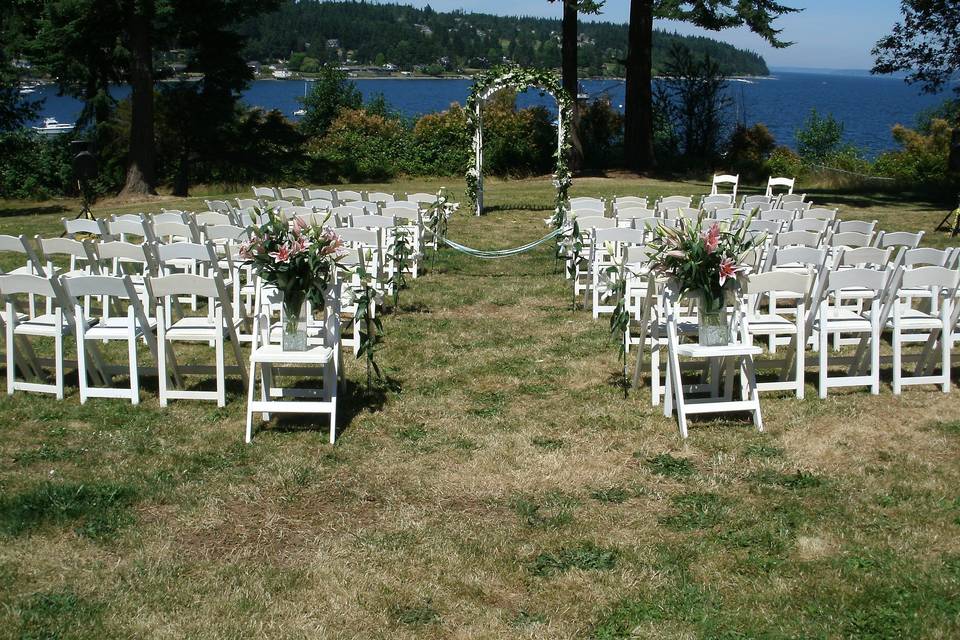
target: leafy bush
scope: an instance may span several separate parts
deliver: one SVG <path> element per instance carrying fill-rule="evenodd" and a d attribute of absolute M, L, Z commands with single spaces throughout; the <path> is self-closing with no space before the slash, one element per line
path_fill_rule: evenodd
<path fill-rule="evenodd" d="M 416 123 L 413 129 L 413 156 L 410 168 L 412 173 L 428 175 L 462 175 L 472 163 L 472 142 L 468 131 L 466 113 L 459 104 L 454 103 L 448 110 L 441 112 L 422 116 Z"/>
<path fill-rule="evenodd" d="M 727 158 L 727 164 L 741 174 L 742 179 L 752 182 L 757 182 L 766 177 L 766 162 L 776 148 L 775 138 L 764 124 L 757 124 L 751 127 L 737 125 L 728 143 Z"/>
<path fill-rule="evenodd" d="M 496 175 L 520 177 L 550 173 L 554 167 L 553 155 L 556 149 L 556 132 L 549 113 L 544 107 L 535 107 L 517 110 L 515 102 L 515 93 L 502 91 L 489 101 L 484 113 L 484 150 L 485 172 Z"/>
<path fill-rule="evenodd" d="M 390 180 L 402 170 L 404 155 L 410 147 L 407 132 L 401 121 L 369 113 L 362 109 L 349 109 L 340 113 L 330 125 L 328 132 L 322 139 L 311 141 L 309 149 L 314 157 L 327 162 L 337 177 L 352 181 Z"/>
<path fill-rule="evenodd" d="M 774 149 L 765 163 L 766 173 L 772 176 L 801 177 L 805 174 L 805 169 L 803 160 L 798 154 L 788 147 L 780 146 Z"/>
<path fill-rule="evenodd" d="M 306 112 L 300 124 L 301 131 L 308 137 L 321 138 L 326 134 L 332 123 L 343 110 L 358 109 L 362 106 L 362 96 L 355 84 L 347 80 L 346 73 L 328 65 L 320 68 L 309 94 L 301 100 Z"/>
<path fill-rule="evenodd" d="M 30 199 L 42 199 L 75 191 L 69 146 L 70 137 L 64 136 L 44 137 L 25 129 L 0 134 L 0 197 L 5 198 Z"/>
<path fill-rule="evenodd" d="M 599 172 L 619 164 L 622 158 L 624 116 L 613 108 L 608 97 L 604 96 L 593 101 L 583 109 L 580 115 L 579 132 L 584 151 L 584 168 L 590 171 Z"/>
<path fill-rule="evenodd" d="M 907 185 L 937 185 L 945 182 L 947 171 L 947 165 L 952 129 L 946 120 L 934 118 L 926 125 L 927 134 L 897 124 L 893 129 L 893 137 L 901 145 L 902 149 L 885 153 L 878 157 L 875 163 L 875 171 L 882 175 L 894 178 Z"/>
<path fill-rule="evenodd" d="M 801 128 L 796 131 L 797 151 L 806 163 L 824 163 L 830 158 L 841 151 L 844 131 L 843 123 L 835 119 L 832 113 L 822 117 L 816 109 L 812 109 L 808 117 Z"/>

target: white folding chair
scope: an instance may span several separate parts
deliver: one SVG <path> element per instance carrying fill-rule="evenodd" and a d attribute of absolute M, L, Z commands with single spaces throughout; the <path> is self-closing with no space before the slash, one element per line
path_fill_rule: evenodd
<path fill-rule="evenodd" d="M 268 200 L 274 200 L 278 198 L 276 190 L 271 187 L 258 187 L 254 186 L 252 188 L 255 199 L 259 200 L 263 199 Z"/>
<path fill-rule="evenodd" d="M 833 221 L 837 219 L 838 209 L 816 208 L 810 208 L 801 211 L 801 216 L 804 218 L 813 218 Z"/>
<path fill-rule="evenodd" d="M 623 207 L 614 209 L 614 216 L 618 226 L 627 228 L 634 227 L 634 220 L 641 219 L 656 219 L 656 210 L 642 207 Z"/>
<path fill-rule="evenodd" d="M 881 315 L 888 274 L 885 270 L 853 268 L 828 272 L 814 328 L 819 338 L 819 394 L 821 399 L 827 398 L 828 388 L 856 386 L 869 386 L 873 395 L 879 394 L 880 336 L 885 320 Z M 828 342 L 829 336 L 838 334 L 857 334 L 862 348 L 864 339 L 869 341 L 869 372 L 865 374 L 859 371 L 860 358 L 855 356 L 846 376 L 829 376 L 829 353 Z M 868 311 L 843 305 L 841 301 L 845 290 L 856 290 L 856 295 L 862 300 L 864 291 L 870 292 Z"/>
<path fill-rule="evenodd" d="M 64 338 L 73 334 L 75 324 L 72 310 L 60 286 L 58 278 L 21 273 L 13 275 L 0 275 L 0 292 L 5 302 L 4 324 L 6 345 L 7 393 L 12 396 L 16 390 L 54 394 L 58 400 L 64 398 L 64 369 L 66 365 L 64 351 Z M 54 342 L 54 384 L 43 382 L 42 361 L 36 355 L 30 342 L 31 337 L 53 338 Z M 18 294 L 44 298 L 50 302 L 47 306 L 51 312 L 31 317 L 17 312 L 16 301 Z M 16 374 L 18 370 L 25 374 L 32 373 L 33 381 L 18 379 Z"/>
<path fill-rule="evenodd" d="M 337 190 L 337 200 L 341 203 L 350 203 L 364 200 L 363 195 L 361 192 L 354 190 Z"/>
<path fill-rule="evenodd" d="M 834 224 L 834 233 L 855 232 L 873 236 L 877 222 L 876 220 L 871 221 L 857 220 L 837 220 Z"/>
<path fill-rule="evenodd" d="M 792 195 L 795 184 L 795 178 L 777 177 L 769 176 L 766 191 L 766 196 L 771 198 L 780 195 Z M 786 189 L 786 193 L 776 194 L 775 189 Z"/>
<path fill-rule="evenodd" d="M 877 237 L 876 245 L 881 248 L 885 248 L 904 247 L 908 249 L 917 249 L 924 235 L 923 230 L 916 233 L 904 232 L 881 232 Z"/>
<path fill-rule="evenodd" d="M 337 359 L 340 336 L 339 306 L 340 302 L 340 283 L 330 286 L 324 293 L 324 326 L 321 340 L 308 344 L 306 351 L 284 351 L 281 345 L 271 341 L 272 309 L 282 303 L 282 295 L 273 287 L 263 287 L 258 291 L 254 324 L 254 341 L 251 347 L 245 442 L 251 442 L 253 433 L 253 414 L 260 412 L 264 420 L 270 420 L 270 413 L 289 413 L 310 414 L 325 413 L 330 415 L 329 441 L 333 445 L 336 435 L 337 393 L 338 380 Z M 315 374 L 320 369 L 322 384 L 321 388 L 279 387 L 276 381 L 285 367 L 296 367 L 295 371 L 285 371 L 287 375 Z M 260 400 L 254 400 L 259 382 Z"/>
<path fill-rule="evenodd" d="M 637 208 L 648 209 L 648 200 L 646 197 L 634 196 L 614 196 L 612 203 L 612 209 L 614 217 L 618 216 L 618 211 L 625 209 L 633 209 Z"/>
<path fill-rule="evenodd" d="M 890 330 L 893 353 L 893 394 L 899 395 L 904 385 L 939 384 L 944 393 L 950 392 L 951 318 L 954 301 L 960 279 L 960 271 L 939 266 L 925 266 L 914 268 L 899 268 L 897 286 L 891 288 L 895 297 L 891 317 L 887 319 L 886 328 Z M 903 342 L 916 340 L 904 340 L 913 332 L 920 332 L 920 337 L 928 344 L 923 351 L 930 352 L 934 345 L 939 345 L 941 370 L 937 376 L 925 370 L 925 358 L 919 353 L 914 375 L 903 375 Z M 910 305 L 918 289 L 926 289 L 930 291 L 929 298 L 940 301 L 926 312 Z"/>
<path fill-rule="evenodd" d="M 218 272 L 208 276 L 189 274 L 176 274 L 150 279 L 151 290 L 157 301 L 156 313 L 157 324 L 159 388 L 160 405 L 165 407 L 170 399 L 216 400 L 218 408 L 226 405 L 225 376 L 227 372 L 224 340 L 229 339 L 237 365 L 229 371 L 240 374 L 244 388 L 248 383 L 229 295 Z M 211 369 L 215 374 L 216 391 L 207 391 L 177 388 L 172 390 L 168 384 L 166 371 L 176 372 L 175 379 L 185 374 L 210 374 L 211 367 L 203 365 L 177 365 L 172 344 L 176 342 L 213 343 L 215 350 L 215 366 Z M 177 301 L 182 297 L 202 298 L 206 300 L 207 309 L 204 315 L 193 316 L 184 314 Z"/>
<path fill-rule="evenodd" d="M 393 194 L 380 191 L 375 191 L 371 192 L 366 192 L 364 200 L 368 202 L 384 205 L 392 204 L 396 199 L 395 195 Z"/>
<path fill-rule="evenodd" d="M 727 175 L 714 175 L 713 178 L 711 188 L 711 195 L 719 195 L 721 187 L 727 187 L 731 188 L 731 202 L 736 200 L 739 181 L 739 174 L 735 175 L 725 174 Z"/>
<path fill-rule="evenodd" d="M 643 229 L 621 228 L 610 228 L 606 229 L 594 228 L 592 232 L 592 238 L 589 260 L 591 267 L 592 314 L 595 319 L 602 313 L 611 313 L 616 306 L 602 303 L 610 295 L 608 270 L 614 263 L 614 259 L 623 259 L 626 254 L 626 246 L 639 246 L 645 244 L 645 233 Z M 585 297 L 584 304 L 588 303 Z"/>
<path fill-rule="evenodd" d="M 762 353 L 761 348 L 745 343 L 739 331 L 739 322 L 735 319 L 730 343 L 723 346 L 705 346 L 695 343 L 681 343 L 679 297 L 668 285 L 664 297 L 664 306 L 666 315 L 668 363 L 664 404 L 664 416 L 672 416 L 675 407 L 681 437 L 685 439 L 688 435 L 687 424 L 687 415 L 726 412 L 749 412 L 757 429 L 762 432 L 763 428 L 753 357 Z M 708 386 L 707 398 L 687 398 L 687 389 L 695 391 L 700 389 L 700 385 L 686 387 L 681 379 L 681 358 L 711 361 L 711 374 L 714 378 Z M 741 400 L 733 400 L 733 362 L 737 362 L 741 383 Z M 737 304 L 734 313 L 737 317 L 742 313 Z M 724 378 L 722 391 L 720 376 Z"/>
<path fill-rule="evenodd" d="M 155 331 L 156 321 L 148 318 L 141 303 L 139 295 L 129 275 L 120 277 L 94 275 L 68 278 L 63 281 L 66 292 L 74 305 L 75 333 L 77 340 L 78 373 L 81 404 L 91 397 L 126 398 L 133 404 L 139 404 L 139 371 L 137 359 L 137 346 L 139 339 L 145 341 L 154 360 L 158 357 Z M 129 373 L 129 388 L 99 387 L 90 384 L 88 380 L 88 348 L 98 341 L 127 341 L 127 367 L 94 361 L 105 384 L 109 385 L 113 376 L 119 373 Z M 94 318 L 88 318 L 80 300 L 87 296 L 102 298 L 101 314 L 94 324 Z M 123 316 L 110 316 L 111 302 L 126 302 L 127 310 Z"/>
<path fill-rule="evenodd" d="M 781 344 L 777 339 L 782 337 L 792 346 L 782 363 L 770 363 L 780 369 L 779 380 L 770 382 L 757 382 L 758 391 L 775 390 L 793 390 L 798 399 L 804 399 L 805 352 L 807 339 L 805 329 L 809 299 L 814 283 L 813 271 L 809 269 L 806 273 L 794 273 L 783 271 L 773 271 L 748 275 L 745 290 L 744 313 L 742 330 L 746 344 L 753 344 L 753 336 L 766 336 L 769 345 Z M 776 312 L 775 307 L 766 313 L 762 313 L 762 299 L 765 294 L 775 299 L 771 294 L 787 295 L 797 300 L 792 319 Z"/>
<path fill-rule="evenodd" d="M 660 217 L 665 217 L 665 212 L 669 209 L 686 208 L 691 206 L 693 200 L 692 196 L 667 196 L 659 199 L 654 207 L 657 211 Z"/>
<path fill-rule="evenodd" d="M 278 195 L 279 199 L 287 200 L 292 202 L 297 201 L 303 201 L 304 199 L 302 189 L 298 188 L 287 187 L 278 189 Z"/>
<path fill-rule="evenodd" d="M 92 219 L 78 218 L 74 219 L 60 218 L 65 230 L 65 236 L 72 239 L 76 239 L 77 234 L 81 234 L 91 236 L 97 239 L 110 239 L 109 235 L 104 227 L 102 219 Z"/>

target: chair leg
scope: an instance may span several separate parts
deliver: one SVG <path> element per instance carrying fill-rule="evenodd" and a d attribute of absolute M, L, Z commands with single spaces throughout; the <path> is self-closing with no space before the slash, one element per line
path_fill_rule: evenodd
<path fill-rule="evenodd" d="M 225 398 L 225 368 L 224 339 L 221 331 L 217 336 L 215 343 L 216 372 L 217 378 L 217 407 L 224 407 L 226 403 Z"/>
<path fill-rule="evenodd" d="M 245 439 L 245 443 L 250 443 L 252 440 L 252 424 L 253 412 L 251 407 L 254 399 L 256 379 L 256 373 L 257 367 L 256 363 L 251 362 L 249 373 L 246 418 Z"/>
<path fill-rule="evenodd" d="M 798 329 L 796 340 L 795 365 L 796 367 L 796 397 L 801 400 L 804 399 L 805 391 L 805 360 L 806 338 L 803 334 L 802 330 Z"/>
<path fill-rule="evenodd" d="M 80 399 L 81 405 L 86 402 L 88 390 L 87 367 L 87 361 L 86 342 L 82 328 L 78 328 L 76 333 L 78 369 L 78 379 Z"/>
<path fill-rule="evenodd" d="M 828 382 L 828 333 L 822 325 L 819 334 L 819 398 L 826 399 L 828 390 L 827 386 Z"/>
<path fill-rule="evenodd" d="M 6 336 L 6 357 L 7 379 L 7 394 L 13 396 L 15 388 L 15 380 L 16 372 L 15 353 L 16 349 L 14 339 L 14 333 L 15 319 L 11 314 L 5 328 Z M 9 304 L 7 308 L 13 308 Z"/>
<path fill-rule="evenodd" d="M 878 395 L 880 391 L 880 333 L 881 331 L 879 323 L 875 320 L 873 329 L 871 332 L 871 348 L 871 394 Z"/>
<path fill-rule="evenodd" d="M 58 333 L 55 337 L 55 374 L 56 396 L 58 400 L 64 400 L 64 353 L 63 342 L 64 338 L 62 333 Z"/>
<path fill-rule="evenodd" d="M 951 348 L 951 342 L 949 339 L 949 330 L 941 330 L 939 336 L 941 347 L 941 367 L 942 383 L 941 388 L 943 393 L 949 393 L 951 389 L 950 384 L 950 370 Z"/>
<path fill-rule="evenodd" d="M 130 370 L 130 394 L 132 405 L 139 405 L 139 385 L 137 359 L 137 341 L 135 337 L 131 336 L 128 342 L 128 356 L 130 360 L 129 368 Z"/>
<path fill-rule="evenodd" d="M 752 356 L 745 356 L 743 359 L 743 367 L 749 388 L 749 398 L 753 403 L 755 408 L 752 410 L 755 425 L 760 433 L 764 431 L 756 379 L 755 366 Z"/>
<path fill-rule="evenodd" d="M 898 326 L 894 326 L 891 337 L 892 349 L 893 352 L 892 357 L 892 389 L 894 395 L 900 395 L 902 388 L 902 342 L 900 330 Z"/>
<path fill-rule="evenodd" d="M 158 346 L 157 353 L 159 398 L 159 403 L 162 408 L 168 406 L 168 398 L 167 357 L 167 342 L 165 336 L 164 321 L 158 322 Z"/>

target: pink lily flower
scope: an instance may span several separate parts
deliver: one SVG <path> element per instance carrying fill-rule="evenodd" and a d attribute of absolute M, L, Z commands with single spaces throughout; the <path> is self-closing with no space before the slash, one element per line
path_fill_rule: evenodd
<path fill-rule="evenodd" d="M 718 248 L 721 230 L 718 223 L 714 223 L 710 228 L 707 233 L 703 234 L 703 239 L 705 244 L 705 248 L 708 254 L 712 254 Z"/>
<path fill-rule="evenodd" d="M 290 249 L 288 245 L 282 245 L 276 252 L 272 252 L 268 254 L 271 257 L 278 263 L 289 263 L 290 259 L 292 256 Z"/>
<path fill-rule="evenodd" d="M 744 266 L 737 266 L 733 259 L 728 257 L 722 260 L 719 266 L 719 283 L 721 287 L 725 284 L 726 280 L 730 278 L 734 278 L 736 274 L 744 270 Z"/>

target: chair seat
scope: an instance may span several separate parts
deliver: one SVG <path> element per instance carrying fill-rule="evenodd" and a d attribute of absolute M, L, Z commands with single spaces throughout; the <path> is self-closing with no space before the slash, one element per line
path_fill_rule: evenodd
<path fill-rule="evenodd" d="M 96 326 L 93 326 L 84 333 L 86 338 L 92 340 L 108 340 L 112 339 L 117 340 L 127 339 L 131 323 L 130 319 L 126 317 L 111 317 L 100 321 Z M 142 336 L 144 328 L 134 318 L 135 335 L 138 337 Z M 147 329 L 153 331 L 157 324 L 155 319 L 149 319 L 147 322 Z"/>
<path fill-rule="evenodd" d="M 281 344 L 262 345 L 252 352 L 250 358 L 251 363 L 307 364 L 321 365 L 329 363 L 334 355 L 333 349 L 322 345 L 309 345 L 305 351 L 284 351 Z"/>
<path fill-rule="evenodd" d="M 50 336 L 63 335 L 70 334 L 73 330 L 73 325 L 65 318 L 61 316 L 60 326 L 57 328 L 56 315 L 52 314 L 43 314 L 30 319 L 19 320 L 15 328 L 14 332 L 19 335 Z M 94 321 L 90 320 L 85 320 L 87 328 L 93 325 Z"/>
<path fill-rule="evenodd" d="M 25 313 L 15 312 L 15 316 L 18 323 L 24 321 L 28 317 Z M 0 311 L 0 319 L 5 325 L 9 320 L 6 311 Z"/>
<path fill-rule="evenodd" d="M 187 316 L 178 320 L 165 330 L 166 339 L 171 340 L 184 340 L 188 341 L 192 340 L 203 341 L 211 339 L 216 336 L 218 331 L 213 319 L 202 316 Z M 222 334 L 226 333 L 227 328 L 225 323 L 218 329 Z"/>
<path fill-rule="evenodd" d="M 686 357 L 698 358 L 717 357 L 750 356 L 762 355 L 763 351 L 761 347 L 748 345 L 739 343 L 717 346 L 706 346 L 690 343 L 678 345 L 676 351 L 678 355 Z"/>
<path fill-rule="evenodd" d="M 932 316 L 924 312 L 913 309 L 907 309 L 901 311 L 900 325 L 901 329 L 936 329 L 942 326 L 940 319 L 936 316 Z M 890 319 L 886 323 L 886 328 L 893 329 L 893 320 Z"/>
<path fill-rule="evenodd" d="M 872 329 L 869 317 L 869 312 L 859 313 L 851 309 L 844 308 L 838 309 L 835 307 L 831 306 L 828 315 L 826 326 L 826 331 L 855 332 L 868 332 Z M 819 316 L 814 322 L 814 326 L 817 330 L 821 330 Z"/>
<path fill-rule="evenodd" d="M 795 322 L 778 314 L 758 314 L 747 318 L 750 333 L 759 334 L 768 334 L 772 333 L 781 334 L 796 334 L 797 328 Z"/>

